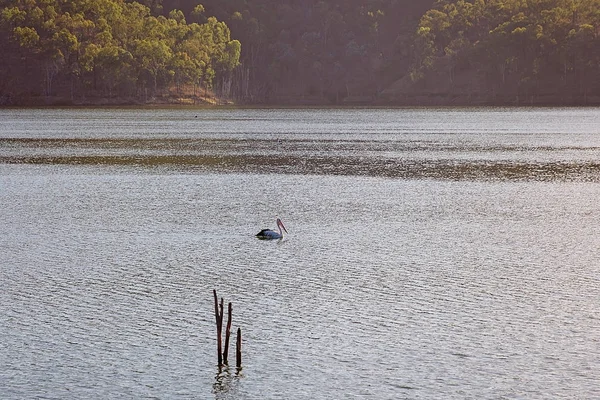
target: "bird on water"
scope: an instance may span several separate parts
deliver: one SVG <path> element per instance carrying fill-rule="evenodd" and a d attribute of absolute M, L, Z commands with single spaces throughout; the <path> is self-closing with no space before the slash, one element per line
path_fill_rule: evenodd
<path fill-rule="evenodd" d="M 271 229 L 264 229 L 259 232 L 256 236 L 257 238 L 265 240 L 279 239 L 283 239 L 284 233 L 288 233 L 287 230 L 281 220 L 278 217 L 276 221 L 278 232 Z"/>

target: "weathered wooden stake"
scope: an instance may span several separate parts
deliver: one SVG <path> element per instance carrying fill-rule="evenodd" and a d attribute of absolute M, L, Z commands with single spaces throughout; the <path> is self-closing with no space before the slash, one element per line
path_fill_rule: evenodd
<path fill-rule="evenodd" d="M 228 318 L 225 335 L 225 345 L 223 350 L 222 345 L 222 331 L 224 312 L 223 307 L 224 301 L 222 297 L 220 303 L 219 302 L 216 290 L 213 290 L 215 310 L 215 315 L 217 330 L 217 347 L 219 371 L 224 364 L 228 364 L 228 354 L 231 331 L 232 319 L 232 303 L 228 302 Z M 236 349 L 236 366 L 239 371 L 241 368 L 241 344 L 242 346 L 241 328 L 238 328 L 237 332 Z"/>
<path fill-rule="evenodd" d="M 219 368 L 222 364 L 222 347 L 221 343 L 222 331 L 222 301 L 221 304 L 221 313 L 219 310 L 218 298 L 217 295 L 216 290 L 213 290 L 214 298 L 215 310 L 215 314 L 217 330 L 217 344 L 218 360 Z"/>
<path fill-rule="evenodd" d="M 219 318 L 219 323 L 221 331 L 222 331 L 223 321 L 223 317 L 224 313 L 223 306 L 224 300 L 225 299 L 221 298 L 219 307 L 220 311 Z"/>
<path fill-rule="evenodd" d="M 237 333 L 236 348 L 236 365 L 237 369 L 241 369 L 241 349 L 242 343 L 241 328 L 238 327 Z"/>
<path fill-rule="evenodd" d="M 229 346 L 230 332 L 232 320 L 232 304 L 230 301 L 228 304 L 228 318 L 225 335 L 225 344 L 223 354 L 223 360 L 224 364 L 228 364 L 228 352 Z"/>

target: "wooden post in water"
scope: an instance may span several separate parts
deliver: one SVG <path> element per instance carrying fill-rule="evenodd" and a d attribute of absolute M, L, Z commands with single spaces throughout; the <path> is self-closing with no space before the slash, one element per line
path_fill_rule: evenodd
<path fill-rule="evenodd" d="M 238 327 L 237 333 L 236 348 L 236 366 L 238 370 L 241 369 L 241 349 L 242 343 L 241 328 Z"/>
<path fill-rule="evenodd" d="M 228 354 L 231 331 L 232 319 L 232 303 L 228 302 L 228 317 L 225 334 L 225 345 L 223 350 L 222 345 L 222 329 L 224 313 L 223 306 L 224 299 L 222 297 L 219 305 L 219 303 L 216 290 L 213 290 L 214 300 L 215 315 L 217 330 L 217 347 L 219 371 L 224 364 L 228 364 Z M 236 349 L 236 365 L 238 370 L 241 369 L 241 328 L 238 328 L 237 332 Z"/>
<path fill-rule="evenodd" d="M 220 312 L 219 309 L 218 299 L 217 295 L 216 290 L 213 290 L 214 297 L 215 313 L 217 332 L 217 341 L 218 363 L 220 368 L 222 364 L 222 347 L 221 343 L 222 333 L 222 300 L 221 303 Z"/>
<path fill-rule="evenodd" d="M 229 344 L 230 334 L 232 319 L 232 304 L 230 301 L 228 304 L 228 318 L 225 335 L 225 344 L 223 354 L 223 360 L 224 364 L 228 364 L 228 354 Z"/>
<path fill-rule="evenodd" d="M 220 313 L 219 316 L 219 328 L 220 334 L 219 332 L 220 339 L 219 339 L 221 343 L 222 339 L 223 323 L 224 311 L 223 306 L 224 300 L 221 296 L 221 298 L 219 306 Z M 220 367 L 222 364 L 222 360 L 219 364 Z M 222 351 L 222 347 L 221 346 L 219 350 Z"/>

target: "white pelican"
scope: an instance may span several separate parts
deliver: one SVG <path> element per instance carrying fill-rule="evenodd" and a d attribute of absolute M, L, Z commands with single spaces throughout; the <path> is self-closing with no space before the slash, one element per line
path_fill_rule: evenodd
<path fill-rule="evenodd" d="M 284 235 L 283 232 L 288 233 L 285 227 L 282 222 L 279 218 L 277 218 L 276 223 L 277 223 L 277 227 L 279 232 L 269 229 L 264 229 L 259 232 L 256 236 L 257 238 L 266 240 L 279 239 L 283 239 Z"/>

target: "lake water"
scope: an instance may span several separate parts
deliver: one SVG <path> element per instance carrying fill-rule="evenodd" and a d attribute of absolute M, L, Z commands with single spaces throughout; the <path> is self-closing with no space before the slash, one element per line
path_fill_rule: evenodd
<path fill-rule="evenodd" d="M 171 399 L 597 399 L 600 393 L 600 108 L 464 109 L 171 109 L 0 109 L 0 399 L 160 398 Z M 217 367 L 213 289 L 233 306 L 233 328 L 243 330 L 243 369 Z M 284 241 L 258 241 L 254 236 L 261 228 L 273 227 L 280 216 L 289 232 Z"/>

